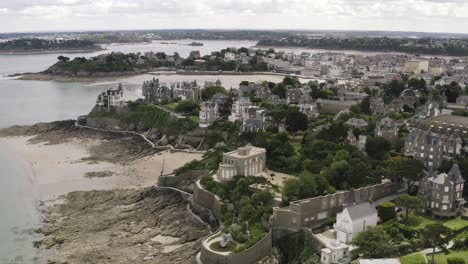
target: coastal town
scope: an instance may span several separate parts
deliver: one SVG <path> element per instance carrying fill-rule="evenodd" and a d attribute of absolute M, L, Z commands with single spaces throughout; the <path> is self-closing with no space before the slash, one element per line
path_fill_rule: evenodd
<path fill-rule="evenodd" d="M 87 129 L 132 133 L 142 136 L 155 148 L 165 148 L 169 143 L 172 151 L 203 152 L 203 160 L 190 162 L 170 175 L 159 178 L 158 189 L 169 188 L 185 197 L 189 195 L 189 210 L 210 226 L 214 232 L 201 240 L 201 250 L 193 259 L 197 263 L 275 263 L 297 259 L 302 263 L 424 263 L 432 258 L 463 261 L 468 239 L 468 208 L 465 204 L 464 184 L 468 171 L 465 143 L 468 127 L 467 107 L 468 61 L 462 59 L 408 56 L 404 55 L 349 55 L 338 53 L 299 54 L 260 50 L 228 48 L 222 53 L 222 60 L 242 65 L 254 59 L 262 63 L 273 73 L 282 73 L 285 77 L 281 83 L 241 81 L 238 86 L 226 88 L 216 76 L 204 82 L 190 81 L 160 81 L 157 75 L 142 84 L 140 100 L 125 101 L 123 84 L 98 95 L 96 105 L 88 115 L 79 118 L 76 126 Z M 202 63 L 198 52 L 193 51 L 190 56 Z"/>
<path fill-rule="evenodd" d="M 1 0 L 0 11 L 0 264 L 425 264 L 468 264 L 468 57 L 468 0 L 196 0 Z"/>

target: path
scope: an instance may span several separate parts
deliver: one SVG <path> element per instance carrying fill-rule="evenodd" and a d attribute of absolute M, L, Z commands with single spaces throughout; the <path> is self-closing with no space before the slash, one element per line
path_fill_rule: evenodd
<path fill-rule="evenodd" d="M 80 125 L 76 122 L 74 127 L 89 129 L 97 131 L 114 133 L 127 134 L 135 135 L 140 137 L 149 144 L 152 148 L 156 149 L 165 150 L 170 150 L 173 152 L 177 152 L 196 153 L 203 154 L 207 152 L 205 151 L 201 151 L 197 150 L 198 148 L 194 150 L 193 148 L 189 149 L 180 149 L 176 148 L 170 144 L 168 144 L 165 146 L 158 146 L 147 138 L 145 135 L 132 131 L 113 130 L 107 129 L 102 129 L 88 126 L 84 125 Z"/>

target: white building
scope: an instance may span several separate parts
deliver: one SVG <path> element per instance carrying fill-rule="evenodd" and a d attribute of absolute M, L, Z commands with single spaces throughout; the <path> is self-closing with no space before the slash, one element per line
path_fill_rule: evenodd
<path fill-rule="evenodd" d="M 229 121 L 234 123 L 234 122 L 243 120 L 243 116 L 246 108 L 252 105 L 250 98 L 246 97 L 241 97 L 232 104 L 232 107 L 231 114 L 228 118 Z"/>
<path fill-rule="evenodd" d="M 109 109 L 117 107 L 120 107 L 125 105 L 124 97 L 123 96 L 123 89 L 121 84 L 119 82 L 119 85 L 117 89 L 110 89 L 106 91 L 99 95 L 97 100 L 96 105 L 102 109 Z"/>
<path fill-rule="evenodd" d="M 203 102 L 199 113 L 199 127 L 203 128 L 207 127 L 211 124 L 217 119 L 219 118 L 218 106 L 216 103 L 212 102 Z"/>
<path fill-rule="evenodd" d="M 373 205 L 368 202 L 363 203 L 347 207 L 340 213 L 337 214 L 335 226 L 334 227 L 337 233 L 337 240 L 341 242 L 349 244 L 356 235 L 363 231 L 370 226 L 372 227 L 377 225 L 378 220 L 377 211 Z"/>
<path fill-rule="evenodd" d="M 236 59 L 236 54 L 232 52 L 226 52 L 224 55 L 224 60 L 227 61 L 235 61 Z"/>
<path fill-rule="evenodd" d="M 241 176 L 254 176 L 259 174 L 263 172 L 266 168 L 266 150 L 263 148 L 254 147 L 250 145 L 244 147 L 240 147 L 236 150 L 229 152 L 223 154 L 223 161 L 219 165 L 217 176 L 217 180 L 223 182 L 232 180 L 234 176 L 240 175 Z"/>

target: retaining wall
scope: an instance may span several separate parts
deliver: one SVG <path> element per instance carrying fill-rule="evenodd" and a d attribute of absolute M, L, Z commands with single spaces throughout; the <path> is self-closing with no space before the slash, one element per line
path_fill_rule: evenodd
<path fill-rule="evenodd" d="M 349 191 L 342 191 L 334 194 L 291 202 L 288 207 L 278 208 L 273 208 L 273 226 L 287 228 L 294 230 L 298 230 L 303 227 L 313 227 L 322 224 L 328 219 L 335 217 L 337 213 L 341 212 L 346 205 L 349 194 Z M 399 189 L 400 185 L 399 183 L 384 183 L 353 190 L 355 193 L 356 202 L 360 203 L 368 201 L 374 201 L 395 193 Z"/>
<path fill-rule="evenodd" d="M 189 192 L 193 192 L 192 189 L 192 184 L 202 176 L 207 173 L 208 173 L 208 170 L 190 170 L 192 171 L 188 171 L 176 176 L 175 174 L 165 175 L 161 175 L 158 179 L 158 186 L 167 187 L 173 187 L 182 189 L 185 191 Z"/>
<path fill-rule="evenodd" d="M 220 198 L 214 194 L 206 190 L 201 186 L 200 181 L 200 179 L 193 184 L 193 201 L 198 204 L 211 210 L 215 216 L 219 219 L 221 217 L 221 213 L 222 203 Z"/>
<path fill-rule="evenodd" d="M 203 264 L 244 264 L 255 263 L 270 255 L 271 255 L 272 243 L 272 232 L 270 231 L 265 237 L 260 240 L 255 244 L 249 248 L 242 251 L 238 253 L 232 253 L 228 255 L 217 254 L 217 253 L 205 248 L 203 241 L 202 245 L 200 258 Z M 205 238 L 210 240 L 211 237 Z"/>

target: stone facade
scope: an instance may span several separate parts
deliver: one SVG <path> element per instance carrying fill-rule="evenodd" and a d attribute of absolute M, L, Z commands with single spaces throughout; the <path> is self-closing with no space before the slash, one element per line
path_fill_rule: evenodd
<path fill-rule="evenodd" d="M 100 110 L 111 110 L 117 107 L 125 106 L 125 102 L 123 96 L 123 89 L 121 84 L 119 82 L 118 88 L 116 89 L 110 89 L 106 91 L 99 95 L 97 100 L 96 105 Z"/>
<path fill-rule="evenodd" d="M 433 168 L 439 168 L 443 160 L 452 160 L 455 156 L 459 154 L 462 146 L 462 139 L 456 135 L 447 135 L 436 132 L 415 128 L 410 133 L 406 138 L 404 150 L 406 155 L 412 156 L 421 161 L 427 166 Z"/>
<path fill-rule="evenodd" d="M 419 195 L 425 200 L 425 209 L 434 216 L 443 217 L 454 217 L 459 215 L 462 213 L 465 202 L 463 195 L 463 190 L 465 181 L 461 175 L 458 165 L 454 164 L 449 173 L 440 173 L 436 172 L 428 173 L 421 183 L 419 190 Z"/>
<path fill-rule="evenodd" d="M 377 122 L 375 132 L 376 136 L 379 136 L 387 139 L 391 141 L 392 141 L 398 138 L 399 126 L 399 124 L 394 120 L 388 117 L 386 117 Z"/>
<path fill-rule="evenodd" d="M 244 147 L 241 147 L 236 150 L 223 154 L 223 161 L 219 164 L 219 168 L 217 174 L 217 179 L 220 181 L 229 181 L 233 179 L 233 177 L 238 175 L 245 176 L 254 176 L 264 171 L 266 168 L 265 161 L 266 163 L 266 150 L 262 148 L 253 147 L 253 146 L 248 145 Z"/>

